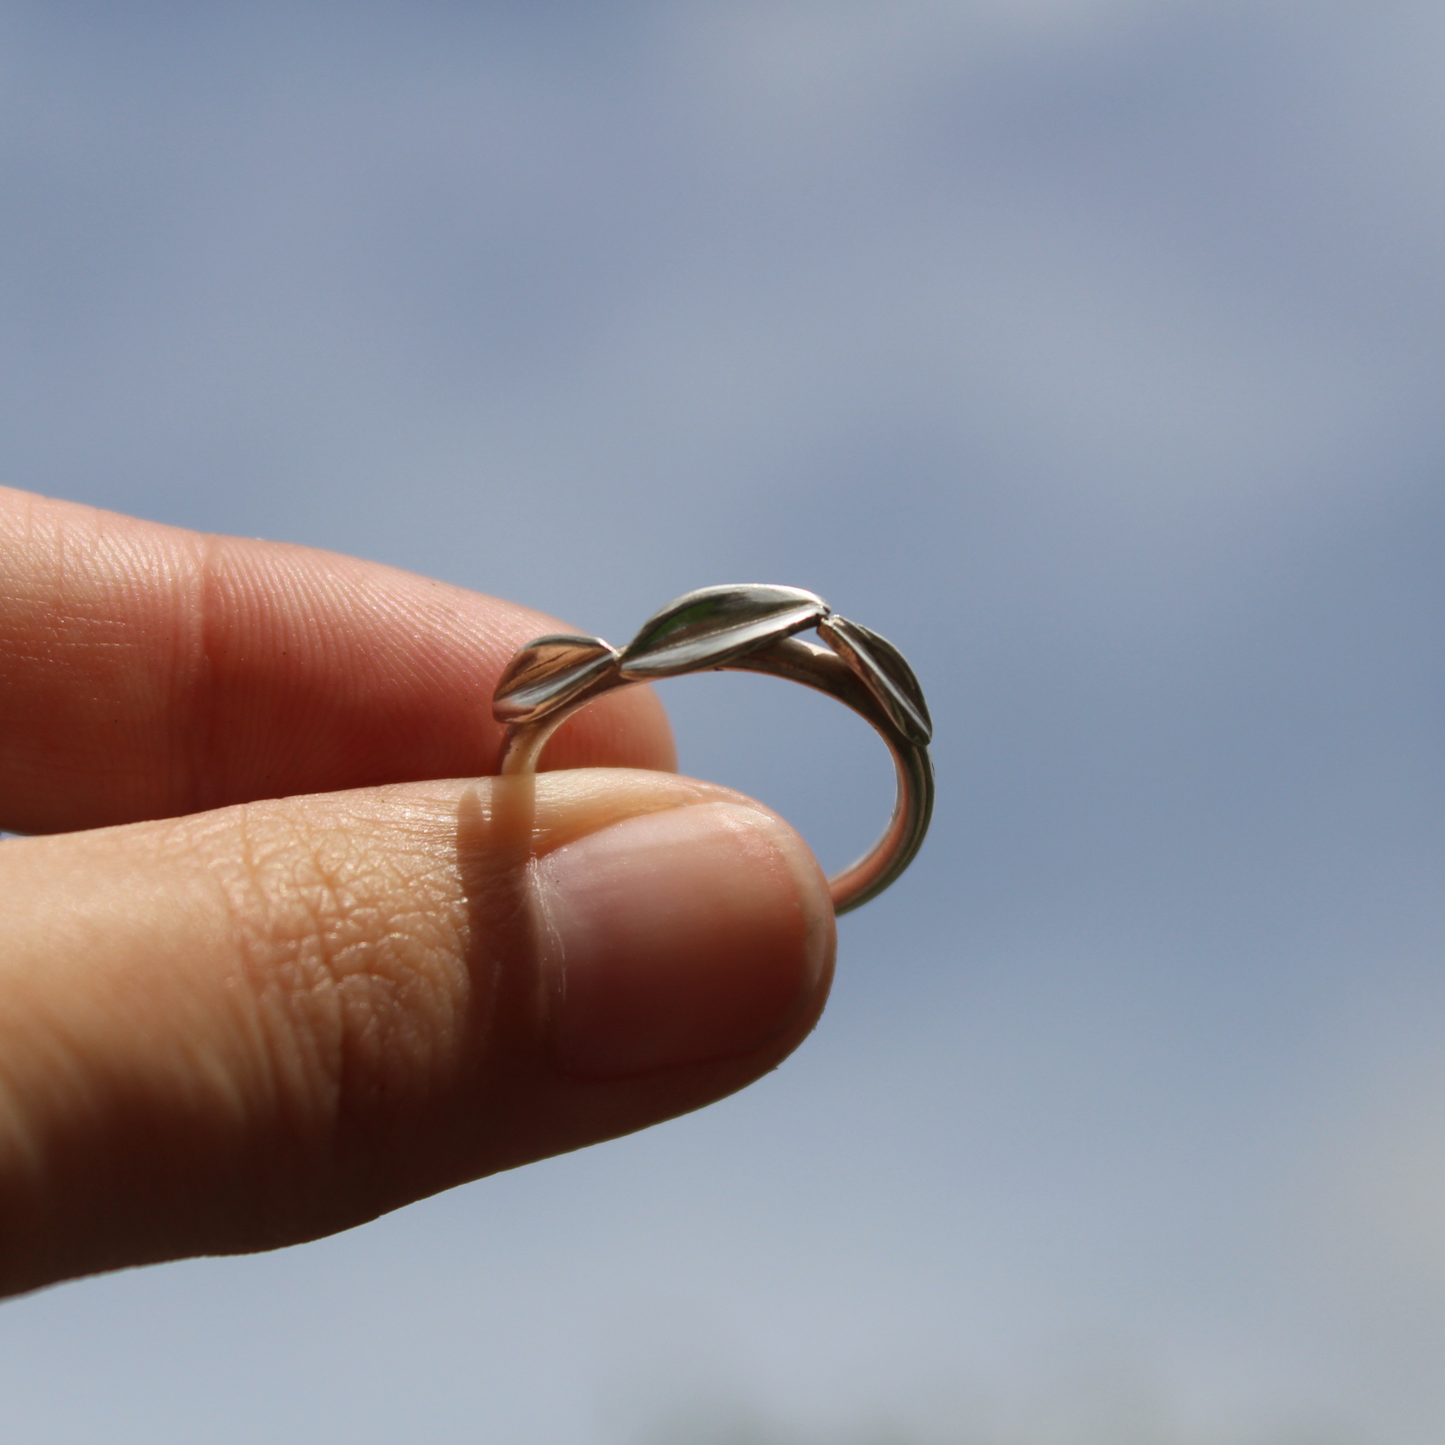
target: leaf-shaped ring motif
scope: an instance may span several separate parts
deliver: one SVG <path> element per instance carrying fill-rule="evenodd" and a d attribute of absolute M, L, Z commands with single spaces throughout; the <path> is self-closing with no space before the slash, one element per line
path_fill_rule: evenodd
<path fill-rule="evenodd" d="M 498 721 L 510 724 L 527 722 L 546 715 L 568 704 L 614 669 L 619 654 L 602 639 L 583 635 L 558 634 L 540 637 L 527 644 L 513 658 L 498 683 L 493 698 L 493 715 Z"/>
<path fill-rule="evenodd" d="M 912 741 L 926 746 L 932 738 L 932 722 L 921 688 L 911 668 L 898 649 L 878 634 L 859 624 L 851 622 L 836 614 L 832 614 L 818 623 L 818 632 L 861 678 L 900 730 Z"/>
<path fill-rule="evenodd" d="M 882 736 L 893 754 L 898 780 L 897 800 L 888 829 L 869 854 L 829 880 L 836 912 L 844 912 L 874 897 L 901 874 L 921 846 L 931 817 L 935 784 L 927 748 L 933 728 L 920 684 L 899 650 L 872 630 L 834 614 L 819 596 L 801 589 L 767 584 L 738 584 L 700 589 L 680 597 L 649 619 L 626 647 L 619 651 L 597 637 L 559 633 L 532 640 L 515 655 L 496 687 L 492 713 L 508 730 L 500 771 L 507 774 L 532 772 L 548 738 L 566 717 L 606 691 L 629 684 L 706 670 L 733 669 L 776 674 L 827 693 L 862 715 Z M 794 635 L 814 627 L 824 646 L 807 643 Z"/>
<path fill-rule="evenodd" d="M 648 619 L 621 655 L 621 675 L 632 680 L 652 679 L 721 667 L 742 654 L 815 625 L 828 613 L 827 604 L 813 593 L 795 588 L 766 584 L 741 584 L 704 588 L 685 594 Z"/>

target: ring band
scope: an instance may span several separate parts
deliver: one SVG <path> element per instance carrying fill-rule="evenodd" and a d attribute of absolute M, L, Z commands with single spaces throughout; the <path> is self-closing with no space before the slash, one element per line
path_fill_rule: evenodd
<path fill-rule="evenodd" d="M 704 588 L 679 597 L 648 620 L 631 643 L 619 651 L 597 637 L 567 634 L 538 637 L 519 650 L 503 673 L 493 697 L 493 716 L 508 728 L 499 771 L 505 776 L 532 773 L 551 734 L 565 719 L 606 692 L 632 684 L 708 670 L 743 670 L 780 676 L 824 692 L 849 706 L 873 726 L 891 749 L 897 776 L 897 796 L 890 824 L 871 851 L 828 881 L 836 913 L 848 912 L 879 894 L 905 870 L 924 840 L 933 809 L 934 779 L 928 748 L 933 728 L 920 686 L 904 657 L 881 636 L 832 612 L 824 600 L 802 589 L 764 584 L 742 584 Z M 809 644 L 794 635 L 814 628 L 824 645 Z"/>

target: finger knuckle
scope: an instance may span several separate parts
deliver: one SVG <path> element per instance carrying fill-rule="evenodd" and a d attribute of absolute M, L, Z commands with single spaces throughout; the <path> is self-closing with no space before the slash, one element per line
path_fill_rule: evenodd
<path fill-rule="evenodd" d="M 240 812 L 236 847 L 221 871 L 249 995 L 255 1002 L 262 1040 L 278 1090 L 328 1128 L 360 1119 L 424 1093 L 455 1052 L 469 985 L 447 871 L 426 851 L 381 847 L 372 824 L 346 814 L 299 823 L 259 804 Z"/>

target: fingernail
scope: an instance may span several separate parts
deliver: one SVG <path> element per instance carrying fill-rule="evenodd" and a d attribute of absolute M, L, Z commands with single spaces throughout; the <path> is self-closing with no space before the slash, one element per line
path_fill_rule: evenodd
<path fill-rule="evenodd" d="M 798 1019 L 811 1000 L 831 959 L 834 934 L 831 904 L 818 866 L 790 831 L 766 813 L 732 803 L 707 803 L 659 811 L 621 821 L 555 850 L 536 865 L 536 895 L 550 996 L 552 1044 L 559 1069 L 577 1077 L 614 1078 L 740 1055 L 760 1046 Z"/>

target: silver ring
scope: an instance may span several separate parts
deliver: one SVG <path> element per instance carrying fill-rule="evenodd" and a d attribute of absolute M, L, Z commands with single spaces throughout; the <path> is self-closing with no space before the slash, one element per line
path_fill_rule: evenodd
<path fill-rule="evenodd" d="M 741 670 L 773 674 L 819 690 L 846 704 L 871 724 L 889 746 L 897 773 L 897 798 L 889 826 L 871 851 L 828 881 L 836 913 L 848 912 L 879 894 L 905 870 L 924 840 L 933 809 L 934 779 L 928 748 L 933 728 L 921 689 L 904 656 L 881 636 L 834 613 L 822 599 L 802 589 L 764 584 L 741 584 L 702 588 L 680 597 L 651 617 L 627 646 L 619 651 L 598 637 L 553 634 L 532 640 L 517 652 L 502 675 L 493 698 L 493 717 L 508 728 L 499 771 L 505 775 L 533 773 L 547 740 L 565 719 L 607 691 L 628 685 L 707 670 Z M 813 628 L 825 646 L 805 642 L 794 635 Z"/>

